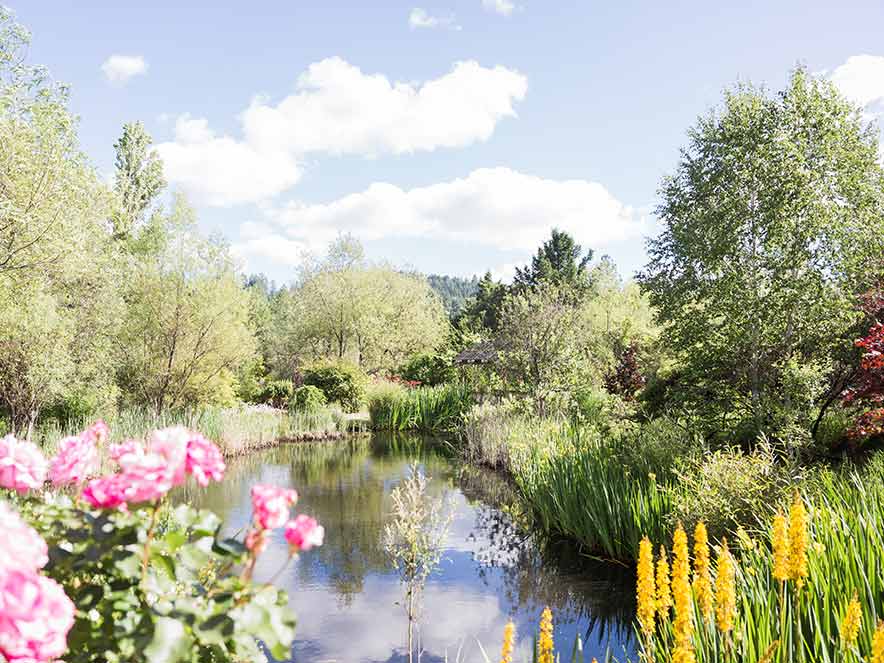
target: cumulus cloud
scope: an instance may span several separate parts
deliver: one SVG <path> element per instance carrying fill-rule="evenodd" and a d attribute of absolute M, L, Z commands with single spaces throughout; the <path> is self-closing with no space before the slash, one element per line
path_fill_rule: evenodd
<path fill-rule="evenodd" d="M 457 31 L 461 30 L 461 26 L 457 24 L 453 15 L 443 16 L 435 16 L 431 15 L 425 10 L 421 8 L 413 8 L 409 15 L 409 25 L 411 29 L 415 29 L 426 28 L 430 29 L 435 28 L 445 28 Z"/>
<path fill-rule="evenodd" d="M 268 212 L 268 221 L 274 225 L 273 235 L 283 239 L 312 243 L 313 247 L 320 247 L 341 233 L 351 233 L 364 241 L 409 237 L 476 243 L 499 250 L 529 253 L 546 238 L 553 227 L 569 232 L 584 245 L 600 248 L 612 243 L 637 238 L 650 228 L 650 221 L 633 209 L 617 200 L 599 183 L 583 180 L 553 180 L 524 174 L 505 167 L 478 169 L 461 179 L 405 190 L 388 183 L 374 183 L 366 189 L 323 204 L 292 203 Z M 263 256 L 273 261 L 269 253 Z"/>
<path fill-rule="evenodd" d="M 124 55 L 114 54 L 107 58 L 101 66 L 102 71 L 109 82 L 120 85 L 125 84 L 131 77 L 147 73 L 148 65 L 143 56 L 139 55 Z"/>
<path fill-rule="evenodd" d="M 515 4 L 510 0 L 482 0 L 483 7 L 487 10 L 504 16 L 510 16 L 515 9 Z"/>
<path fill-rule="evenodd" d="M 875 106 L 884 101 L 884 56 L 862 55 L 858 55 L 850 57 L 833 71 L 830 77 L 845 96 L 858 105 L 864 107 Z"/>
<path fill-rule="evenodd" d="M 205 119 L 183 115 L 176 124 L 175 140 L 158 145 L 170 181 L 180 185 L 208 204 L 225 205 L 266 199 L 291 187 L 298 180 L 299 164 L 305 155 L 315 154 L 376 156 L 461 147 L 490 138 L 501 119 L 515 116 L 514 103 L 524 98 L 528 82 L 521 73 L 501 66 L 487 68 L 474 61 L 457 62 L 447 74 L 420 84 L 393 82 L 381 74 L 368 75 L 337 56 L 310 65 L 298 79 L 295 93 L 274 104 L 257 97 L 241 115 L 242 138 L 215 135 Z"/>

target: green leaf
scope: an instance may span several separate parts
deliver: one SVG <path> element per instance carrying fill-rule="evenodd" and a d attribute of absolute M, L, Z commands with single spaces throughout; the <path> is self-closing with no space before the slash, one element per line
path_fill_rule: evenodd
<path fill-rule="evenodd" d="M 177 661 L 189 659 L 189 652 L 192 645 L 192 637 L 188 634 L 184 624 L 177 620 L 165 617 L 161 617 L 156 620 L 153 638 L 149 645 L 145 648 L 144 653 L 146 660 L 152 663 L 173 663 Z"/>

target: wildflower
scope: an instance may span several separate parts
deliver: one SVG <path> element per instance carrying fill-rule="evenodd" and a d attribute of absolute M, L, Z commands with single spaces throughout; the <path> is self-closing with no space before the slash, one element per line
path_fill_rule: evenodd
<path fill-rule="evenodd" d="M 46 565 L 48 561 L 48 552 L 47 545 L 37 532 L 21 519 L 19 515 L 4 503 L 0 502 L 0 530 L 3 534 L 0 544 L 0 569 L 18 568 L 32 571 L 36 571 Z"/>
<path fill-rule="evenodd" d="M 660 546 L 660 557 L 657 563 L 656 588 L 657 590 L 657 601 L 656 608 L 662 618 L 668 617 L 669 611 L 672 606 L 672 599 L 670 585 L 670 572 L 669 565 L 667 560 L 665 546 Z"/>
<path fill-rule="evenodd" d="M 640 541 L 637 574 L 637 616 L 642 631 L 648 638 L 654 633 L 656 605 L 654 570 L 652 544 L 646 536 Z"/>
<path fill-rule="evenodd" d="M 324 538 L 324 528 L 314 519 L 301 513 L 295 519 L 288 522 L 285 527 L 285 537 L 293 553 L 310 550 L 313 546 L 321 546 Z"/>
<path fill-rule="evenodd" d="M 689 663 L 694 660 L 691 638 L 693 628 L 691 596 L 689 575 L 690 571 L 690 565 L 688 555 L 688 538 L 680 522 L 674 534 L 673 542 L 672 589 L 675 610 L 674 633 L 677 647 L 674 656 L 673 661 L 677 663 Z"/>
<path fill-rule="evenodd" d="M 538 650 L 538 655 L 537 659 L 538 663 L 554 663 L 553 653 L 554 644 L 553 637 L 553 631 L 552 614 L 548 606 L 542 613 L 539 627 Z"/>
<path fill-rule="evenodd" d="M 12 435 L 8 435 L 0 439 L 0 487 L 16 490 L 21 493 L 40 488 L 45 481 L 47 470 L 47 462 L 38 447 L 32 443 L 18 440 Z"/>
<path fill-rule="evenodd" d="M 509 621 L 504 627 L 503 640 L 500 663 L 512 663 L 512 656 L 514 647 L 515 627 L 513 622 Z"/>
<path fill-rule="evenodd" d="M 52 580 L 29 570 L 17 569 L 2 569 L 0 573 L 0 652 L 10 663 L 29 661 L 52 661 L 62 656 L 67 648 L 66 637 L 74 622 L 74 606 L 59 584 Z"/>
<path fill-rule="evenodd" d="M 773 521 L 772 545 L 773 551 L 773 575 L 776 580 L 785 581 L 790 578 L 789 559 L 790 549 L 789 542 L 788 525 L 785 516 L 779 511 Z"/>
<path fill-rule="evenodd" d="M 803 500 L 796 490 L 790 512 L 789 535 L 789 572 L 791 579 L 795 580 L 798 590 L 803 586 L 808 575 L 807 558 L 808 537 L 807 528 L 807 515 Z"/>
<path fill-rule="evenodd" d="M 695 528 L 694 537 L 694 572 L 693 585 L 703 618 L 707 620 L 711 617 L 713 610 L 713 592 L 711 579 L 709 546 L 707 530 L 704 523 L 700 521 Z"/>
<path fill-rule="evenodd" d="M 884 663 L 884 621 L 880 621 L 873 636 L 872 645 L 872 650 L 870 663 Z"/>
<path fill-rule="evenodd" d="M 204 487 L 208 485 L 209 480 L 220 481 L 223 477 L 226 467 L 220 451 L 216 445 L 199 434 L 193 434 L 187 442 L 186 449 L 185 469 L 187 473 L 192 475 L 199 485 Z"/>
<path fill-rule="evenodd" d="M 63 438 L 59 443 L 57 455 L 50 460 L 49 471 L 49 477 L 53 484 L 57 486 L 72 484 L 79 484 L 85 481 L 98 467 L 98 452 L 93 438 L 80 435 Z"/>
<path fill-rule="evenodd" d="M 717 566 L 717 573 L 715 587 L 715 602 L 716 620 L 719 630 L 724 633 L 732 631 L 736 610 L 735 577 L 735 570 L 734 561 L 728 548 L 727 540 L 723 539 L 718 553 Z"/>
<path fill-rule="evenodd" d="M 845 652 L 855 646 L 861 625 L 862 617 L 861 607 L 855 592 L 848 606 L 845 615 L 841 623 L 839 632 L 841 641 L 841 647 Z"/>
<path fill-rule="evenodd" d="M 273 529 L 284 526 L 289 517 L 290 507 L 294 505 L 297 500 L 297 495 L 296 491 L 268 485 L 254 485 L 251 490 L 251 495 L 255 524 L 262 529 Z"/>

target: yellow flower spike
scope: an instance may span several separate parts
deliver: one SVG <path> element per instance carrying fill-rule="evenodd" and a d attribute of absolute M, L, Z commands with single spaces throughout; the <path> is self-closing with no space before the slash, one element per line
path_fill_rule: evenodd
<path fill-rule="evenodd" d="M 697 524 L 694 534 L 694 566 L 693 585 L 702 616 L 706 621 L 711 618 L 713 611 L 713 591 L 711 579 L 709 543 L 707 529 L 702 521 Z"/>
<path fill-rule="evenodd" d="M 660 550 L 660 556 L 656 566 L 656 586 L 657 596 L 656 607 L 661 619 L 669 617 L 669 611 L 673 604 L 670 585 L 670 570 L 666 554 L 665 547 L 661 545 Z"/>
<path fill-rule="evenodd" d="M 785 517 L 782 513 L 778 512 L 773 521 L 772 543 L 773 555 L 773 575 L 776 580 L 781 581 L 787 581 L 790 577 L 790 573 L 789 558 L 790 552 L 788 528 L 788 524 Z"/>
<path fill-rule="evenodd" d="M 550 608 L 546 607 L 541 616 L 539 629 L 540 631 L 538 641 L 538 663 L 554 663 L 553 652 L 554 648 L 552 614 Z"/>
<path fill-rule="evenodd" d="M 504 628 L 503 640 L 500 663 L 512 663 L 512 657 L 514 645 L 515 633 L 515 626 L 513 622 L 509 621 Z"/>
<path fill-rule="evenodd" d="M 656 601 L 652 544 L 646 535 L 640 542 L 637 575 L 637 617 L 642 631 L 648 639 L 653 636 L 655 625 Z"/>
<path fill-rule="evenodd" d="M 717 574 L 715 586 L 715 600 L 716 622 L 719 629 L 723 634 L 732 631 L 736 612 L 735 564 L 727 544 L 727 540 L 723 539 L 718 553 L 717 566 Z"/>
<path fill-rule="evenodd" d="M 872 644 L 872 650 L 870 663 L 884 663 L 884 621 L 880 621 L 873 637 Z"/>
<path fill-rule="evenodd" d="M 800 494 L 796 490 L 790 511 L 789 534 L 789 575 L 795 582 L 798 589 L 802 588 L 808 575 L 808 567 L 807 550 L 808 546 L 807 515 L 806 509 Z"/>
<path fill-rule="evenodd" d="M 690 585 L 690 565 L 688 553 L 688 541 L 687 536 L 680 522 L 673 536 L 673 557 L 671 586 L 675 611 L 674 629 L 675 641 L 677 646 L 673 659 L 673 663 L 690 663 L 694 660 L 693 647 L 691 640 L 693 628 L 692 603 Z"/>
<path fill-rule="evenodd" d="M 862 610 L 855 592 L 848 606 L 845 615 L 840 626 L 840 637 L 842 650 L 846 651 L 855 646 L 861 626 L 862 618 Z"/>

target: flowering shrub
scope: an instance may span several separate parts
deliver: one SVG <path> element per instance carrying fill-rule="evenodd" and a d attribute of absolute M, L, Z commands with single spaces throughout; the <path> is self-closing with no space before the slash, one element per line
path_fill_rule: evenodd
<path fill-rule="evenodd" d="M 60 441 L 56 456 L 47 462 L 37 447 L 9 436 L 0 440 L 0 485 L 8 489 L 22 516 L 0 501 L 0 527 L 5 535 L 0 542 L 0 653 L 8 661 L 110 662 L 236 661 L 264 660 L 262 646 L 276 658 L 287 658 L 296 626 L 285 593 L 270 585 L 254 583 L 251 576 L 269 530 L 284 527 L 292 556 L 323 543 L 323 528 L 305 514 L 289 519 L 298 494 L 291 489 L 257 485 L 253 491 L 254 524 L 245 541 L 219 538 L 221 523 L 214 514 L 182 505 L 172 508 L 165 499 L 169 491 L 192 477 L 200 486 L 223 479 L 225 465 L 217 446 L 200 435 L 179 427 L 155 431 L 144 444 L 131 440 L 103 449 L 108 429 L 100 423 L 78 435 Z M 94 477 L 103 457 L 116 466 L 113 472 Z M 44 487 L 47 476 L 54 487 Z"/>

